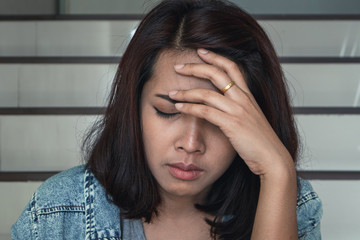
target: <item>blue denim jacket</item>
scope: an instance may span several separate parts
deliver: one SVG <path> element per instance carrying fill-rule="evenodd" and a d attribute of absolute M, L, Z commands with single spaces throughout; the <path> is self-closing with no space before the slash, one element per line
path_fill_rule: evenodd
<path fill-rule="evenodd" d="M 62 239 L 108 239 L 110 240 L 121 239 L 121 233 L 124 240 L 146 240 L 144 233 L 141 220 L 123 220 L 122 224 L 123 228 L 122 234 L 120 230 L 119 208 L 107 200 L 104 188 L 100 184 L 91 172 L 85 169 L 84 166 L 79 166 L 53 176 L 42 184 L 33 195 L 29 203 L 17 221 L 12 227 L 12 239 L 30 240 L 41 239 L 49 239 L 53 240 Z M 313 190 L 309 182 L 299 178 L 299 182 L 301 186 L 298 192 L 297 211 L 298 232 L 300 240 L 313 240 L 321 239 L 320 232 L 320 221 L 322 213 L 321 203 L 317 195 Z"/>

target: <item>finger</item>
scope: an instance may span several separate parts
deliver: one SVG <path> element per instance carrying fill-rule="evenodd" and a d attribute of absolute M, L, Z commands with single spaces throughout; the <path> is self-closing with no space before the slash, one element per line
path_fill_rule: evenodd
<path fill-rule="evenodd" d="M 210 64 L 217 66 L 229 75 L 229 76 L 236 84 L 238 86 L 244 91 L 249 94 L 251 93 L 249 89 L 245 79 L 237 64 L 229 59 L 213 52 L 203 49 L 198 49 L 198 54 L 201 58 L 201 59 Z"/>
<path fill-rule="evenodd" d="M 228 84 L 231 80 L 227 74 L 222 70 L 218 67 L 203 63 L 189 63 L 185 64 L 177 65 L 174 66 L 177 73 L 196 77 L 210 80 L 216 88 L 221 89 Z"/>
<path fill-rule="evenodd" d="M 225 97 L 221 94 L 213 90 L 207 89 L 191 89 L 189 90 L 175 91 L 169 92 L 169 97 L 179 102 L 198 103 L 204 104 L 215 108 L 227 113 L 232 113 L 236 112 L 235 109 L 237 107 L 237 103 L 231 99 Z"/>
<path fill-rule="evenodd" d="M 249 89 L 244 76 L 239 67 L 236 63 L 225 57 L 205 49 L 198 49 L 198 53 L 201 58 L 206 62 L 210 64 L 215 65 L 223 69 L 232 79 L 237 85 L 246 95 L 246 97 L 250 99 L 254 106 L 260 111 L 262 111 L 261 110 L 257 102 Z"/>
<path fill-rule="evenodd" d="M 229 125 L 228 123 L 230 118 L 227 114 L 215 108 L 205 105 L 201 104 L 187 103 L 176 103 L 175 106 L 177 110 L 183 113 L 192 115 L 199 118 L 204 119 L 213 124 L 214 125 L 218 126 L 224 133 L 225 128 Z"/>
<path fill-rule="evenodd" d="M 217 66 L 203 63 L 186 63 L 188 64 L 175 65 L 174 67 L 177 73 L 196 77 L 210 80 L 215 87 L 221 90 L 231 82 L 232 80 L 227 73 L 222 70 Z M 235 83 L 231 88 L 226 91 L 226 95 L 236 101 L 242 100 L 238 97 L 244 93 Z"/>

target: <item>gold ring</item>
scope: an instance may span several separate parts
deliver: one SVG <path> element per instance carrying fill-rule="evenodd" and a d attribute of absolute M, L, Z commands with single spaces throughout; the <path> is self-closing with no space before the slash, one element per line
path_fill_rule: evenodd
<path fill-rule="evenodd" d="M 234 81 L 232 81 L 220 91 L 223 93 L 225 93 L 227 91 L 235 84 Z"/>

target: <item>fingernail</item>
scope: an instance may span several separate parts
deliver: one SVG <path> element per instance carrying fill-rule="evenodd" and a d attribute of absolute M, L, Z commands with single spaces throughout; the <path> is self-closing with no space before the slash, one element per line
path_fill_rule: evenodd
<path fill-rule="evenodd" d="M 182 69 L 184 66 L 184 64 L 178 64 L 174 65 L 175 69 Z"/>
<path fill-rule="evenodd" d="M 209 51 L 205 49 L 199 49 L 199 52 L 202 54 L 207 54 Z"/>
<path fill-rule="evenodd" d="M 176 103 L 175 106 L 177 109 L 181 109 L 183 106 L 183 104 L 181 103 Z"/>
<path fill-rule="evenodd" d="M 169 97 L 170 96 L 176 95 L 178 91 L 170 91 L 169 93 Z"/>

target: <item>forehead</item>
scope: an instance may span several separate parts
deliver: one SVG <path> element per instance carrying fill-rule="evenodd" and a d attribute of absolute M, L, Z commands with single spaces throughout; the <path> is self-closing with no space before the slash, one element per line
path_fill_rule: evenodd
<path fill-rule="evenodd" d="M 215 86 L 208 80 L 192 76 L 181 75 L 175 72 L 174 65 L 178 64 L 197 63 L 204 63 L 197 54 L 195 50 L 187 50 L 183 51 L 177 50 L 166 50 L 161 53 L 158 58 L 154 66 L 154 70 L 153 75 L 150 79 L 148 83 L 152 89 L 157 91 L 166 92 L 174 90 L 186 90 L 196 88 L 204 88 L 216 90 Z"/>

